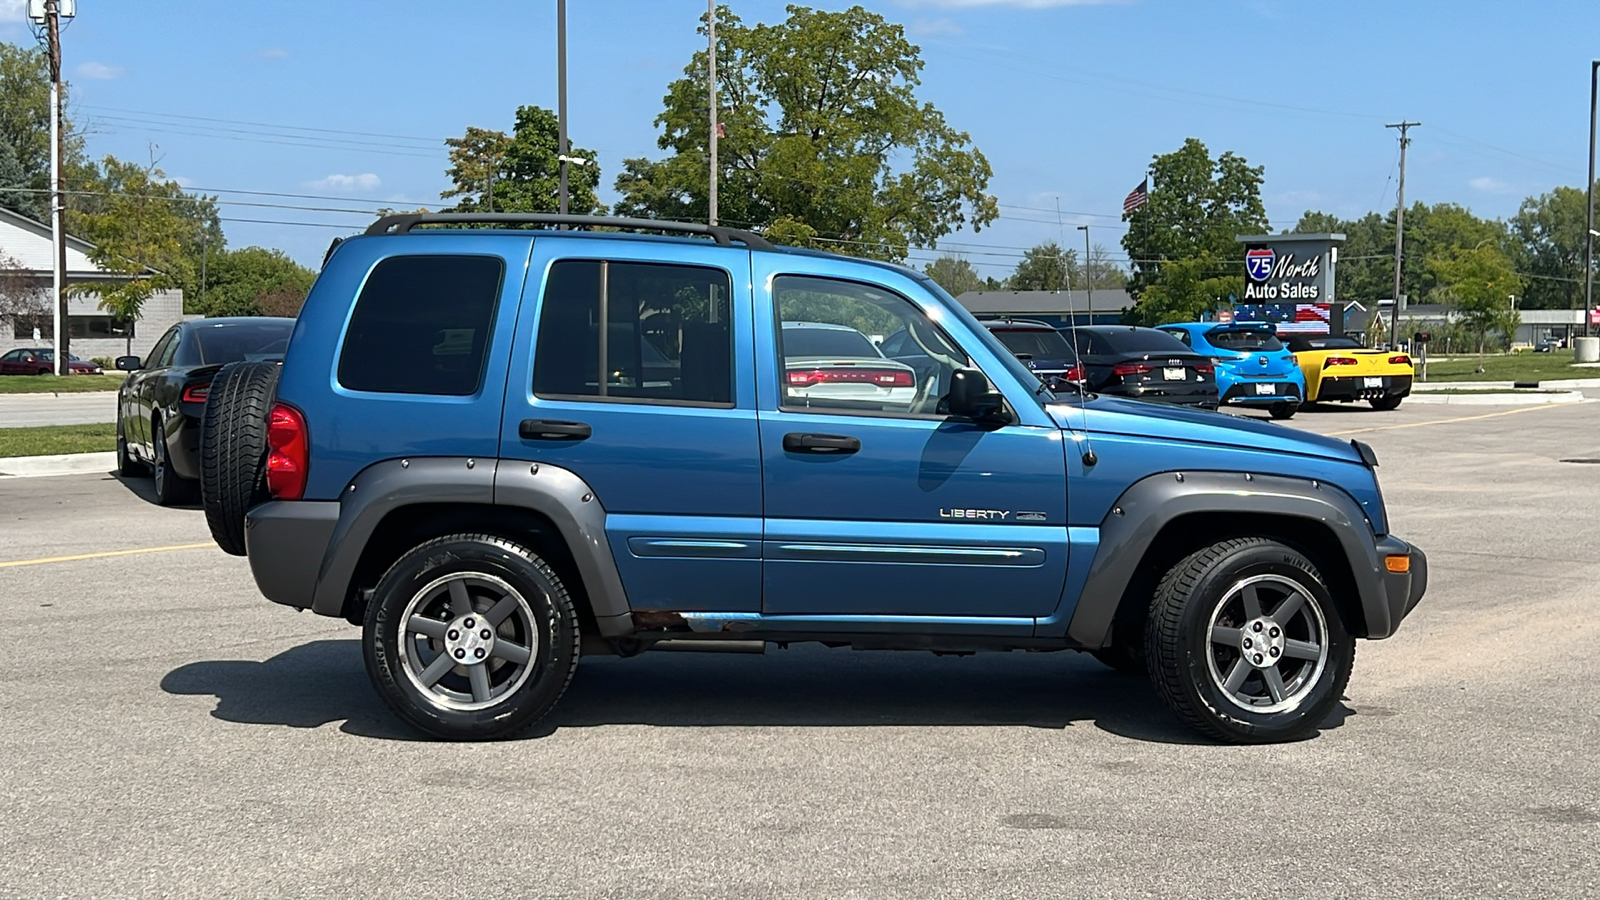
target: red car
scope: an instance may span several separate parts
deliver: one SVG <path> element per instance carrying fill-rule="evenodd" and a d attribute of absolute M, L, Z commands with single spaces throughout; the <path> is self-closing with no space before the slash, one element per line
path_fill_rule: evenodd
<path fill-rule="evenodd" d="M 23 348 L 12 350 L 0 356 L 0 375 L 34 375 L 51 374 L 54 370 L 54 352 L 52 348 Z M 83 360 L 69 353 L 68 374 L 103 374 L 102 367 L 95 363 Z"/>

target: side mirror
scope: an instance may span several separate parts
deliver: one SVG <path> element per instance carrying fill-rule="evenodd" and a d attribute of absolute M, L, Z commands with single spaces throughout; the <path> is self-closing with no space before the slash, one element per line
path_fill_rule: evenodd
<path fill-rule="evenodd" d="M 142 361 L 140 357 L 136 356 L 122 356 L 117 358 L 114 363 L 115 369 L 123 371 L 135 371 L 142 368 Z"/>
<path fill-rule="evenodd" d="M 978 421 L 1006 421 L 1003 398 L 992 386 L 982 373 L 972 369 L 960 369 L 952 374 L 949 395 L 949 410 L 951 415 Z"/>

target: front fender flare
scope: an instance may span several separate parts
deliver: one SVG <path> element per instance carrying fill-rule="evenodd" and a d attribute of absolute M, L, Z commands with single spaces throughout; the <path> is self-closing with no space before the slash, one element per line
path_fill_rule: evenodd
<path fill-rule="evenodd" d="M 1126 489 L 1100 524 L 1098 547 L 1078 605 L 1068 626 L 1068 637 L 1080 647 L 1101 648 L 1111 640 L 1111 625 L 1130 581 L 1163 527 L 1182 516 L 1198 513 L 1255 514 L 1306 519 L 1326 527 L 1337 539 L 1353 577 L 1365 621 L 1364 635 L 1375 638 L 1388 636 L 1398 623 L 1386 598 L 1383 562 L 1370 526 L 1358 503 L 1342 490 L 1316 480 L 1225 472 L 1170 472 L 1146 477 Z"/>

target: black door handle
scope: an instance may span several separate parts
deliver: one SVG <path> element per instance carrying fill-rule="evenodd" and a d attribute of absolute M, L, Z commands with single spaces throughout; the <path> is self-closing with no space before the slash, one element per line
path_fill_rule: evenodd
<path fill-rule="evenodd" d="M 519 437 L 525 440 L 580 441 L 592 437 L 592 427 L 586 423 L 567 421 L 535 419 L 523 419 L 519 425 Z"/>
<path fill-rule="evenodd" d="M 842 455 L 858 452 L 861 447 L 859 439 L 850 436 L 807 433 L 789 433 L 783 437 L 783 447 L 786 452 Z"/>

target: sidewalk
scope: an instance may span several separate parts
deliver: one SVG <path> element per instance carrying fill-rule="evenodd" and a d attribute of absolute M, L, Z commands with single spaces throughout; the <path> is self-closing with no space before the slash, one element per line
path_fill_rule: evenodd
<path fill-rule="evenodd" d="M 76 474 L 109 473 L 116 468 L 115 452 L 102 452 L 24 457 L 0 457 L 0 484 L 8 477 L 32 477 Z"/>
<path fill-rule="evenodd" d="M 0 427 L 16 427 L 110 423 L 116 421 L 116 391 L 95 391 L 78 393 L 0 394 Z"/>

